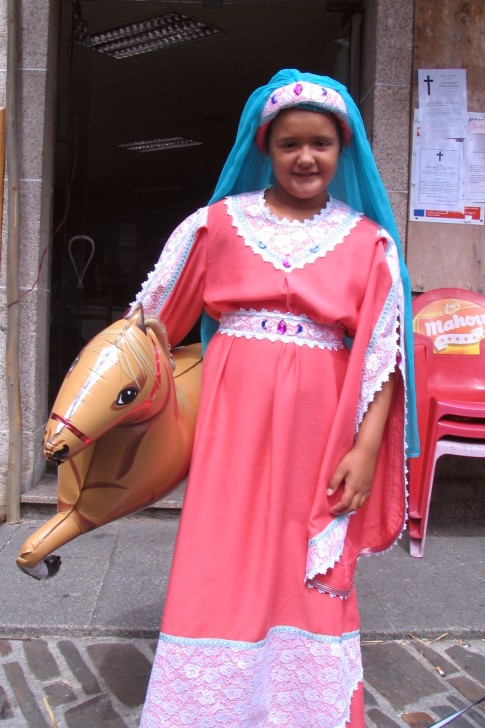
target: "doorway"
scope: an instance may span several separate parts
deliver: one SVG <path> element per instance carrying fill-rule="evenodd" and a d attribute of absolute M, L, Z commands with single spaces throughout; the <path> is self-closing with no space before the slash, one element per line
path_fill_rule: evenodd
<path fill-rule="evenodd" d="M 54 238 L 52 259 L 49 388 L 50 405 L 73 358 L 88 340 L 112 321 L 121 317 L 156 261 L 169 234 L 182 219 L 208 201 L 233 140 L 244 102 L 253 89 L 267 82 L 280 67 L 294 67 L 336 77 L 358 98 L 358 67 L 362 3 L 343 0 L 267 0 L 263 2 L 215 0 L 192 2 L 125 0 L 61 0 L 58 88 L 58 126 L 55 179 Z M 139 34 L 134 40 L 127 40 L 130 33 Z"/>

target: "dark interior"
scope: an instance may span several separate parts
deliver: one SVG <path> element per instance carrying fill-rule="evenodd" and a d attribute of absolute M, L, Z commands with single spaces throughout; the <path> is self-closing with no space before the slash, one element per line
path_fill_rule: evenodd
<path fill-rule="evenodd" d="M 356 96 L 362 2 L 277 0 L 267 2 L 212 0 L 189 2 L 130 0 L 63 0 L 59 40 L 58 104 L 52 281 L 50 382 L 51 400 L 73 358 L 89 339 L 113 320 L 121 317 L 156 261 L 169 233 L 186 215 L 208 202 L 236 132 L 240 113 L 249 94 L 282 67 L 292 67 L 333 76 L 347 85 Z M 96 50 L 92 43 L 94 34 L 178 12 L 219 32 L 128 58 L 114 58 Z M 127 143 L 178 136 L 194 141 L 198 145 L 140 153 L 120 146 Z"/>

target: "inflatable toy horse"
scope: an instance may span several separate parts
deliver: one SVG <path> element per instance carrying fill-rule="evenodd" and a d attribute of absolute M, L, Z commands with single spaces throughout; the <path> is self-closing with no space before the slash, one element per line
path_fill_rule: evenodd
<path fill-rule="evenodd" d="M 58 572 L 60 559 L 53 551 L 79 535 L 152 504 L 180 483 L 187 473 L 191 456 L 200 385 L 201 351 L 199 344 L 183 347 L 170 353 L 166 332 L 157 319 L 144 319 L 142 306 L 138 306 L 128 318 L 115 322 L 91 340 L 73 363 L 62 385 L 49 418 L 44 438 L 44 456 L 58 464 L 58 513 L 32 535 L 23 545 L 17 559 L 18 567 L 39 580 Z"/>

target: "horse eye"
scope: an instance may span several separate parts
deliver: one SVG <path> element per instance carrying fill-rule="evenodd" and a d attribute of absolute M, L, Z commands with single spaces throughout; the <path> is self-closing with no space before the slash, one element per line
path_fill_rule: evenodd
<path fill-rule="evenodd" d="M 130 404 L 136 397 L 140 391 L 137 388 L 127 387 L 120 391 L 117 399 L 116 404 L 121 406 Z"/>

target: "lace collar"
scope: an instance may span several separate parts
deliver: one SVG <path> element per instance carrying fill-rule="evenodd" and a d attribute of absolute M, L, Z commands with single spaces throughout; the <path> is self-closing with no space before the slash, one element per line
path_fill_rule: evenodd
<path fill-rule="evenodd" d="M 287 272 L 294 270 L 323 257 L 341 243 L 361 218 L 362 214 L 353 210 L 347 205 L 330 196 L 329 200 L 325 208 L 311 219 L 303 221 L 280 218 L 269 211 L 264 198 L 265 190 L 228 197 L 224 200 L 233 225 L 244 243 L 265 261 L 270 263 L 277 269 Z"/>

